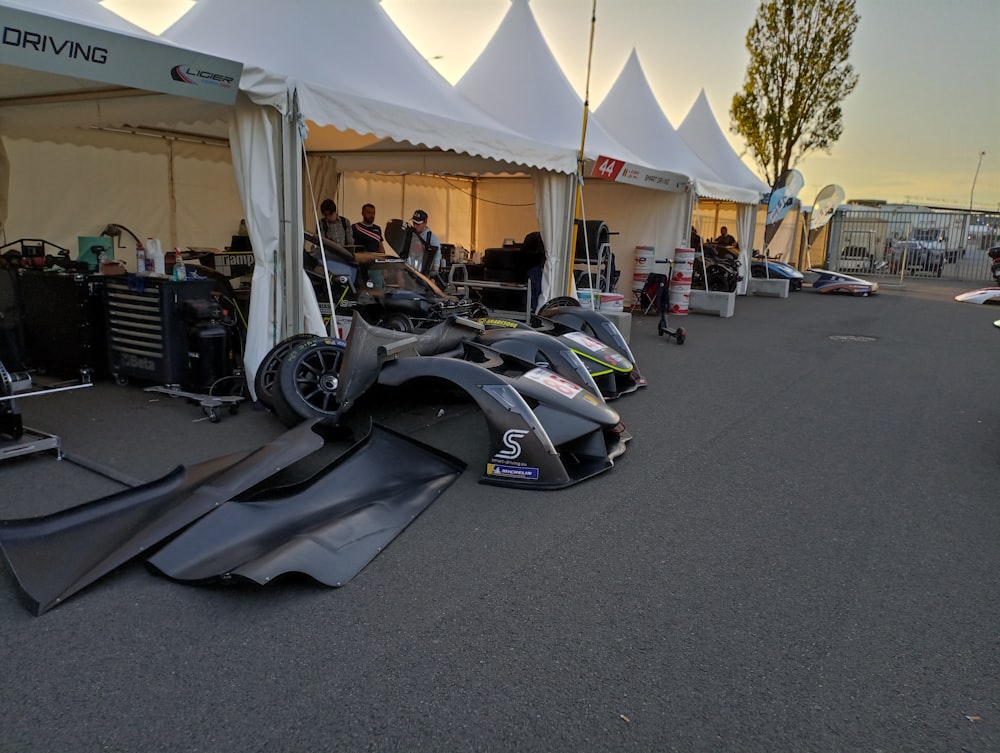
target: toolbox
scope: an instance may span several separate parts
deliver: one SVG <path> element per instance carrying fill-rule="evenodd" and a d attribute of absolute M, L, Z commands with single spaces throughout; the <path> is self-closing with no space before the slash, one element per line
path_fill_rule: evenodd
<path fill-rule="evenodd" d="M 109 368 L 118 383 L 122 384 L 133 378 L 144 381 L 172 385 L 189 385 L 192 371 L 187 324 L 183 316 L 183 308 L 186 301 L 210 299 L 214 283 L 208 279 L 192 279 L 176 281 L 163 277 L 129 275 L 106 281 L 108 352 Z"/>

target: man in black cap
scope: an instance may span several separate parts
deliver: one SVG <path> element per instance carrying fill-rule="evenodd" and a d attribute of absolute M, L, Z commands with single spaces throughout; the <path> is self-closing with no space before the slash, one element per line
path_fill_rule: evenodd
<path fill-rule="evenodd" d="M 411 220 L 412 224 L 407 233 L 407 244 L 403 247 L 408 249 L 407 260 L 410 265 L 427 276 L 433 277 L 440 272 L 441 262 L 441 243 L 439 239 L 427 225 L 428 215 L 424 210 L 418 209 L 413 214 Z"/>

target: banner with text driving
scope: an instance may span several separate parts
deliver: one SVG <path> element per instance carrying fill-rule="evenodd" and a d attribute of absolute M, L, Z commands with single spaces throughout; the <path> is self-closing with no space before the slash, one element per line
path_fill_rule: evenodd
<path fill-rule="evenodd" d="M 0 64 L 98 82 L 226 104 L 234 104 L 243 68 L 242 63 L 188 50 L 168 44 L 6 7 L 0 7 Z"/>
<path fill-rule="evenodd" d="M 683 192 L 687 190 L 690 181 L 688 177 L 680 174 L 632 165 L 623 161 L 600 155 L 594 162 L 589 177 L 672 192 Z"/>

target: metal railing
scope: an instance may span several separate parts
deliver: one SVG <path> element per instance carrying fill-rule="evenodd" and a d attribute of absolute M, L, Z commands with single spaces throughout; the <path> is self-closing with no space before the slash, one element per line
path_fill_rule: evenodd
<path fill-rule="evenodd" d="M 992 281 L 987 250 L 1000 244 L 1000 212 L 975 212 L 932 209 L 902 205 L 885 205 L 876 207 L 840 208 L 830 222 L 822 267 L 833 271 L 886 278 L 931 277 L 985 284 Z"/>

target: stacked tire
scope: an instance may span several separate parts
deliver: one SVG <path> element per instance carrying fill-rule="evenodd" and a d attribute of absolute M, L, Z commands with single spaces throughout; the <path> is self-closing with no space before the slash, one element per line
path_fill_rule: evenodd
<path fill-rule="evenodd" d="M 609 259 L 601 259 L 601 248 L 610 247 L 610 232 L 605 221 L 601 220 L 576 220 L 577 234 L 574 256 L 575 264 L 587 264 L 589 259 L 592 269 L 596 268 L 596 272 L 579 272 L 575 282 L 578 288 L 588 288 L 597 289 L 604 292 L 609 292 L 605 272 L 605 265 L 609 263 Z"/>

